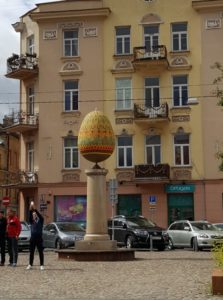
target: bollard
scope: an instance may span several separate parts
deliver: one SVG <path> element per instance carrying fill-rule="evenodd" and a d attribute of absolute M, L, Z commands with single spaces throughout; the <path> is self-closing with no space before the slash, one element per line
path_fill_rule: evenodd
<path fill-rule="evenodd" d="M 150 236 L 150 251 L 153 251 L 153 237 L 151 233 Z"/>

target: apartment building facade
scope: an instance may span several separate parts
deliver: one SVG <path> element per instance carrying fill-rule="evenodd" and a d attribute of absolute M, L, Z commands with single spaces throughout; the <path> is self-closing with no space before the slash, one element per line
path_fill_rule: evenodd
<path fill-rule="evenodd" d="M 206 191 L 208 176 L 205 172 L 204 145 L 203 125 L 206 121 L 203 115 L 203 103 L 198 96 L 202 93 L 201 77 L 202 51 L 201 14 L 192 6 L 192 1 L 172 0 L 170 4 L 163 0 L 146 1 L 142 0 L 128 0 L 127 6 L 123 6 L 123 1 L 109 0 L 67 0 L 57 2 L 38 4 L 36 8 L 21 17 L 14 27 L 21 36 L 21 54 L 9 57 L 7 77 L 20 80 L 21 106 L 18 115 L 10 116 L 11 124 L 6 128 L 10 132 L 20 132 L 21 150 L 20 168 L 27 173 L 28 182 L 19 186 L 19 210 L 21 219 L 25 219 L 30 201 L 34 200 L 43 212 L 47 222 L 53 220 L 63 220 L 84 222 L 86 218 L 86 179 L 85 170 L 92 165 L 79 155 L 77 144 L 78 130 L 85 115 L 95 109 L 102 110 L 112 123 L 116 138 L 116 151 L 110 158 L 100 165 L 108 170 L 107 181 L 116 177 L 118 185 L 116 209 L 116 214 L 143 214 L 164 227 L 177 218 L 219 220 L 218 204 L 209 216 Z M 213 174 L 212 181 L 216 179 L 221 187 L 221 175 Z M 108 195 L 108 215 L 111 215 L 111 203 Z M 219 200 L 216 194 L 216 205 Z"/>

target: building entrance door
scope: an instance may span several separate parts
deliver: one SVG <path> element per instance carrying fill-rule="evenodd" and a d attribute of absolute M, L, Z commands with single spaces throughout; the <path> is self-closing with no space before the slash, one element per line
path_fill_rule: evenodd
<path fill-rule="evenodd" d="M 193 194 L 186 194 L 181 193 L 183 194 L 168 194 L 168 224 L 170 224 L 176 220 L 194 220 L 194 207 Z"/>

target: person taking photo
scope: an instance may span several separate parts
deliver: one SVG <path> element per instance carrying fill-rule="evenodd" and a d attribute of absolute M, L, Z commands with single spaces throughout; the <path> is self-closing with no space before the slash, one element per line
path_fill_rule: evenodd
<path fill-rule="evenodd" d="M 44 270 L 44 263 L 43 244 L 42 233 L 44 220 L 43 216 L 40 213 L 35 207 L 34 202 L 31 202 L 30 206 L 29 215 L 29 222 L 31 225 L 31 232 L 30 247 L 29 264 L 26 269 L 28 270 L 32 269 L 33 264 L 34 260 L 34 254 L 36 247 L 37 249 L 39 254 L 40 266 L 40 270 Z"/>

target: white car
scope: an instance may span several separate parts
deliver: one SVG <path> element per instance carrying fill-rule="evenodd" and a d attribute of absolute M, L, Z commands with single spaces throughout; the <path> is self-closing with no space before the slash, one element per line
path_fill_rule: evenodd
<path fill-rule="evenodd" d="M 218 229 L 223 231 L 223 223 L 214 223 L 213 225 L 217 227 Z"/>
<path fill-rule="evenodd" d="M 215 242 L 223 242 L 223 232 L 219 231 L 214 225 L 206 221 L 198 221 L 180 220 L 175 222 L 171 224 L 167 230 L 169 237 L 169 249 L 180 248 L 192 248 L 196 251 L 211 248 Z"/>

